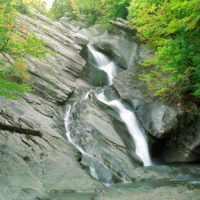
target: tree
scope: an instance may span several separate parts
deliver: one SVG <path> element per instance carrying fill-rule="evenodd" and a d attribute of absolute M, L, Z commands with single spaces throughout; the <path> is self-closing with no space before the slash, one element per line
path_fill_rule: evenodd
<path fill-rule="evenodd" d="M 160 0 L 162 1 L 154 0 L 132 0 L 129 9 L 129 18 L 134 26 L 136 26 L 139 32 L 139 36 L 141 40 L 149 45 L 156 50 L 155 57 L 151 60 L 146 62 L 146 65 L 155 65 L 155 69 L 147 68 L 147 74 L 140 75 L 140 78 L 149 82 L 149 94 L 155 96 L 176 95 L 182 98 L 185 95 L 192 95 L 198 98 L 200 97 L 200 25 L 200 0 Z"/>
<path fill-rule="evenodd" d="M 0 61 L 0 95 L 4 96 L 8 98 L 15 98 L 21 96 L 23 92 L 32 90 L 27 83 L 27 80 L 29 77 L 27 73 L 26 62 L 22 59 L 28 56 L 43 59 L 45 59 L 45 53 L 49 53 L 51 52 L 43 47 L 44 43 L 43 41 L 39 39 L 32 33 L 28 33 L 22 25 L 16 25 L 14 21 L 17 14 L 16 10 L 16 6 L 19 1 L 14 1 L 0 0 L 0 56 L 1 54 Z M 6 64 L 5 57 L 8 56 L 12 57 L 13 61 L 10 65 Z"/>
<path fill-rule="evenodd" d="M 55 19 L 58 20 L 63 16 L 64 16 L 64 13 L 67 12 L 72 12 L 72 10 L 71 1 L 69 0 L 56 0 L 53 2 L 52 9 L 51 7 L 50 12 L 54 13 L 53 14 Z"/>
<path fill-rule="evenodd" d="M 44 15 L 48 15 L 47 9 L 46 7 L 47 5 L 45 1 L 43 0 L 21 0 L 24 5 L 27 5 L 32 7 L 39 11 L 40 13 Z"/>
<path fill-rule="evenodd" d="M 126 18 L 128 14 L 127 6 L 129 5 L 130 1 L 131 0 L 99 0 L 98 2 L 95 0 L 55 0 L 51 11 L 53 12 L 56 19 L 57 20 L 64 15 L 65 12 L 71 12 L 78 18 L 85 21 L 88 25 L 92 25 L 96 23 L 100 23 L 107 24 L 109 19 L 115 19 L 118 17 Z"/>

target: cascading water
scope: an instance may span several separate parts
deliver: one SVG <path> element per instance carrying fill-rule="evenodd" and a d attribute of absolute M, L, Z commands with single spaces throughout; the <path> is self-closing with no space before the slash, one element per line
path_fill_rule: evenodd
<path fill-rule="evenodd" d="M 88 48 L 95 60 L 97 64 L 96 67 L 103 71 L 107 74 L 108 80 L 108 85 L 112 85 L 112 81 L 114 76 L 117 74 L 116 67 L 115 63 L 114 62 L 109 60 L 105 55 L 97 51 L 93 46 L 89 44 L 88 47 Z"/>
<path fill-rule="evenodd" d="M 117 108 L 119 113 L 122 120 L 126 125 L 131 135 L 132 136 L 136 146 L 136 153 L 140 158 L 143 162 L 144 166 L 148 166 L 152 165 L 148 148 L 148 146 L 144 133 L 144 131 L 139 128 L 137 120 L 134 113 L 126 108 L 121 101 L 117 99 L 109 102 L 106 98 L 104 94 L 104 92 L 103 92 L 95 96 L 100 100 L 100 101 L 112 107 L 113 107 Z M 110 85 L 111 84 L 113 79 L 116 74 L 116 67 L 114 62 L 109 61 L 109 60 L 106 56 L 101 53 L 97 51 L 90 45 L 88 45 L 88 48 L 93 56 L 96 60 L 98 66 L 97 67 L 102 70 L 106 72 L 106 73 L 108 77 Z"/>
<path fill-rule="evenodd" d="M 126 108 L 120 100 L 116 99 L 117 100 L 108 101 L 105 96 L 104 93 L 105 92 L 99 93 L 101 94 L 96 95 L 99 100 L 105 104 L 112 107 L 117 108 L 118 111 L 120 115 L 120 117 L 126 125 L 135 143 L 136 149 L 136 155 L 138 155 L 143 162 L 144 166 L 148 166 L 152 165 L 149 153 L 148 146 L 144 133 L 144 132 L 139 126 L 136 118 L 134 113 Z"/>
<path fill-rule="evenodd" d="M 117 110 L 121 119 L 125 124 L 135 144 L 135 148 L 136 154 L 142 161 L 145 166 L 151 166 L 151 161 L 150 157 L 147 143 L 144 132 L 139 126 L 136 118 L 134 112 L 126 108 L 120 99 L 116 99 L 109 101 L 106 97 L 103 90 L 102 92 L 98 93 L 93 90 L 91 90 L 83 96 L 78 103 L 82 105 L 87 101 L 91 93 L 93 93 L 99 101 Z M 71 143 L 75 146 L 82 155 L 82 159 L 84 163 L 84 159 L 89 160 L 89 171 L 92 176 L 96 179 L 100 180 L 105 183 L 109 183 L 113 175 L 118 176 L 119 175 L 110 171 L 106 164 L 99 160 L 94 156 L 84 150 L 81 146 L 81 144 L 77 143 L 70 131 L 70 126 L 71 106 L 69 106 L 65 117 L 66 134 L 69 141 Z M 91 54 L 95 60 L 96 67 L 103 71 L 107 74 L 108 80 L 109 85 L 112 85 L 112 81 L 117 72 L 116 68 L 117 68 L 116 64 L 112 61 L 111 61 L 104 55 L 96 50 L 89 44 L 88 48 Z M 102 178 L 102 171 L 98 170 L 97 164 L 99 166 L 112 175 L 108 182 L 103 176 Z M 129 178 L 124 174 L 120 177 L 118 177 L 122 182 L 126 182 Z M 78 104 L 75 103 L 74 107 Z"/>
<path fill-rule="evenodd" d="M 91 176 L 98 180 L 100 180 L 104 183 L 107 184 L 107 181 L 102 178 L 101 175 L 101 171 L 97 170 L 96 171 L 95 165 L 96 165 L 100 166 L 101 170 L 102 168 L 106 171 L 110 171 L 108 167 L 101 161 L 97 159 L 92 155 L 91 155 L 84 150 L 79 144 L 77 144 L 71 135 L 71 133 L 69 127 L 71 122 L 70 119 L 71 110 L 72 106 L 70 105 L 69 105 L 66 112 L 64 122 L 65 120 L 66 135 L 68 140 L 72 145 L 76 147 L 79 152 L 81 153 L 83 161 L 84 159 L 89 160 L 90 164 L 89 169 L 89 173 L 90 171 Z M 95 91 L 91 90 L 88 92 L 81 98 L 80 103 L 84 103 L 89 97 L 89 94 Z"/>

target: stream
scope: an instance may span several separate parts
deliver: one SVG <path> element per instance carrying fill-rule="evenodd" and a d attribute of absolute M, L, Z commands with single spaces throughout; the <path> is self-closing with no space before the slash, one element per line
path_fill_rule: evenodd
<path fill-rule="evenodd" d="M 95 62 L 94 68 L 95 67 L 106 73 L 108 86 L 101 87 L 88 91 L 82 95 L 79 101 L 67 106 L 67 111 L 65 117 L 66 136 L 68 140 L 77 150 L 80 154 L 80 161 L 82 168 L 95 179 L 103 183 L 106 188 L 108 187 L 107 191 L 112 193 L 116 190 L 123 190 L 129 192 L 133 190 L 142 189 L 145 194 L 147 187 L 150 192 L 159 187 L 165 187 L 169 186 L 174 188 L 181 187 L 190 187 L 199 188 L 200 181 L 200 168 L 195 165 L 181 165 L 175 166 L 157 165 L 153 162 L 149 151 L 148 138 L 143 128 L 138 121 L 132 108 L 117 95 L 112 90 L 112 81 L 117 73 L 117 66 L 114 61 L 110 59 L 102 53 L 97 51 L 92 45 L 88 45 L 88 49 L 90 56 L 92 56 Z M 80 125 L 87 133 L 91 131 L 89 126 L 82 124 L 81 120 L 77 122 L 78 121 L 74 119 L 78 117 L 77 111 L 81 113 L 85 111 L 83 107 L 87 105 L 87 101 L 92 101 L 104 108 L 108 109 L 108 113 L 115 113 L 119 121 L 123 124 L 129 135 L 128 143 L 131 153 L 129 154 L 130 160 L 135 160 L 139 163 L 134 170 L 133 177 L 118 164 L 116 160 L 112 161 L 112 156 L 105 159 L 104 155 L 99 156 L 100 151 L 93 140 L 87 134 L 78 132 L 78 127 L 74 122 L 80 123 Z M 96 194 L 103 191 L 82 191 L 77 192 L 77 191 L 72 192 L 62 191 L 60 195 L 64 197 L 68 192 L 68 197 L 76 199 L 95 199 Z M 108 94 L 113 92 L 114 95 Z M 110 164 L 107 160 L 108 160 L 112 163 Z M 90 144 L 90 138 L 92 142 Z"/>
<path fill-rule="evenodd" d="M 93 93 L 98 100 L 104 104 L 108 105 L 110 107 L 115 109 L 126 126 L 128 130 L 132 140 L 135 145 L 135 153 L 139 158 L 142 162 L 144 166 L 151 166 L 152 162 L 150 156 L 148 146 L 147 139 L 145 135 L 145 132 L 139 124 L 133 110 L 130 110 L 124 106 L 120 98 L 117 98 L 110 101 L 106 98 L 103 87 L 99 93 L 94 90 L 91 90 L 85 94 L 81 100 L 81 104 L 88 99 L 90 94 Z M 112 85 L 112 81 L 114 77 L 117 73 L 117 65 L 103 54 L 99 52 L 92 46 L 88 45 L 89 52 L 93 57 L 96 62 L 96 67 L 106 73 L 108 81 L 108 86 Z M 68 139 L 70 143 L 74 145 L 83 156 L 88 158 L 87 159 L 91 160 L 91 163 L 96 162 L 104 168 L 104 170 L 108 170 L 108 167 L 103 163 L 88 153 L 75 142 L 71 136 L 70 130 L 69 130 L 71 106 L 69 106 L 65 117 L 66 134 Z M 100 176 L 95 168 L 94 164 L 89 165 L 89 172 L 95 179 L 99 180 Z M 106 184 L 110 184 L 105 180 L 102 181 Z M 122 182 L 126 182 L 124 179 Z"/>

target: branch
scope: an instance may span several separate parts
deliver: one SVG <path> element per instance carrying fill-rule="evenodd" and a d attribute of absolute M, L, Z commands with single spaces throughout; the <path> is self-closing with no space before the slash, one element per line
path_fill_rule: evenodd
<path fill-rule="evenodd" d="M 30 135 L 35 136 L 42 137 L 42 133 L 39 131 L 31 129 L 27 129 L 14 126 L 10 125 L 4 124 L 0 122 L 0 129 L 2 130 L 9 131 L 14 133 L 15 132 L 21 134 Z"/>
<path fill-rule="evenodd" d="M 10 39 L 10 37 L 6 37 L 6 35 L 2 36 L 5 37 L 3 39 L 3 43 L 0 47 L 0 51 L 3 51 L 5 47 L 6 47 Z"/>

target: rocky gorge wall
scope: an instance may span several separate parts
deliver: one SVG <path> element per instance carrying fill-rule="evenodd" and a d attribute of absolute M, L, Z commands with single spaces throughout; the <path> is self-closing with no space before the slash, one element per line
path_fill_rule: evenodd
<path fill-rule="evenodd" d="M 49 48 L 57 54 L 47 56 L 48 60 L 43 61 L 36 59 L 26 58 L 31 81 L 34 92 L 25 94 L 22 99 L 10 100 L 0 97 L 0 122 L 14 129 L 26 129 L 39 132 L 43 137 L 35 136 L 2 130 L 0 129 L 0 196 L 2 200 L 29 200 L 66 199 L 66 193 L 68 200 L 83 199 L 127 199 L 143 200 L 150 196 L 153 200 L 163 191 L 165 195 L 162 199 L 169 200 L 172 196 L 182 200 L 189 198 L 197 200 L 200 191 L 193 190 L 184 185 L 167 184 L 165 179 L 169 180 L 184 181 L 186 173 L 191 180 L 199 180 L 198 169 L 177 169 L 164 166 L 144 168 L 129 156 L 134 156 L 134 144 L 130 144 L 130 140 L 126 128 L 114 111 L 106 106 L 99 103 L 93 94 L 89 95 L 87 101 L 81 101 L 88 91 L 96 88 L 88 82 L 87 73 L 89 66 L 87 58 L 83 59 L 80 55 L 87 55 L 86 48 L 89 41 L 98 49 L 115 59 L 116 63 L 122 68 L 115 78 L 113 84 L 114 89 L 108 88 L 108 94 L 119 95 L 127 102 L 127 106 L 133 107 L 143 127 L 154 138 L 152 144 L 155 145 L 155 138 L 165 140 L 165 147 L 163 151 L 166 161 L 193 161 L 198 159 L 199 136 L 199 116 L 191 118 L 188 123 L 194 131 L 192 136 L 179 135 L 185 127 L 178 129 L 185 123 L 178 119 L 184 115 L 177 105 L 178 111 L 157 99 L 147 98 L 138 87 L 144 83 L 138 82 L 132 71 L 138 66 L 141 59 L 148 59 L 152 54 L 152 50 L 141 45 L 136 41 L 129 41 L 125 32 L 109 33 L 98 26 L 87 29 L 77 23 L 68 22 L 68 19 L 62 18 L 60 23 L 51 21 L 31 8 L 31 16 L 20 15 L 17 21 L 25 26 L 27 31 L 32 31 L 40 38 L 44 40 Z M 64 124 L 64 118 L 67 106 L 74 105 L 70 129 L 77 138 L 77 142 L 83 149 L 88 151 L 97 159 L 106 165 L 109 169 L 104 169 L 101 165 L 97 166 L 100 176 L 98 181 L 87 173 L 91 165 L 96 167 L 98 163 L 85 159 L 80 153 L 67 139 Z M 106 189 L 102 182 L 118 183 L 122 182 L 143 181 L 148 179 L 155 181 L 152 187 L 143 183 L 143 188 L 137 191 L 137 184 L 133 187 Z M 174 146 L 169 139 L 176 132 L 178 148 L 183 147 L 180 152 L 173 150 Z M 78 196 L 74 191 L 86 191 L 86 195 Z M 12 59 L 8 55 L 4 55 L 6 60 L 12 63 Z M 157 183 L 161 178 L 165 181 Z M 198 109 L 194 106 L 195 113 Z"/>
<path fill-rule="evenodd" d="M 143 68 L 140 64 L 144 61 L 152 58 L 155 52 L 150 48 L 139 42 L 137 38 L 136 31 L 135 29 L 130 29 L 127 25 L 127 20 L 118 19 L 118 22 L 110 22 L 118 28 L 111 32 L 104 30 L 99 24 L 86 30 L 84 27 L 80 28 L 79 32 L 87 37 L 91 37 L 90 44 L 92 45 L 98 50 L 113 58 L 116 64 L 121 67 L 121 72 L 113 79 L 113 86 L 121 98 L 125 100 L 132 105 L 140 122 L 150 136 L 150 141 L 154 140 L 152 147 L 152 151 L 159 154 L 166 162 L 190 162 L 199 161 L 200 157 L 199 147 L 200 149 L 200 131 L 199 126 L 200 122 L 199 105 L 191 101 L 182 102 L 176 99 L 172 96 L 165 100 L 148 96 L 146 92 L 147 83 L 140 80 L 137 75 L 138 72 L 142 72 Z M 66 17 L 61 18 L 61 22 L 64 26 L 67 21 Z M 105 81 L 100 83 L 97 79 L 97 84 L 104 85 Z M 94 72 L 92 76 L 95 77 L 97 76 Z M 92 79 L 90 74 L 89 79 L 90 81 Z M 90 83 L 94 84 L 94 80 Z M 156 150 L 157 146 L 160 150 Z M 97 73 L 100 74 L 99 70 Z"/>

